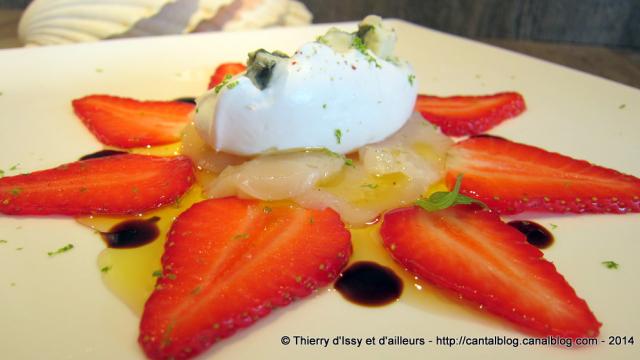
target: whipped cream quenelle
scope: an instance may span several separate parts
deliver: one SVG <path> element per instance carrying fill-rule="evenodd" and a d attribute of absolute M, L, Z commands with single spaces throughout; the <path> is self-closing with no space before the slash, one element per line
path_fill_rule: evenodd
<path fill-rule="evenodd" d="M 410 65 L 394 57 L 392 53 L 396 43 L 396 34 L 383 26 L 380 17 L 369 16 L 360 23 L 358 32 L 350 34 L 333 28 L 315 41 L 304 45 L 290 57 L 280 52 L 270 53 L 260 49 L 250 55 L 247 72 L 227 80 L 198 98 L 195 125 L 203 140 L 217 150 L 239 155 L 249 156 L 271 151 L 312 148 L 325 148 L 338 153 L 348 153 L 368 144 L 385 139 L 402 127 L 413 112 L 417 91 L 417 84 Z"/>

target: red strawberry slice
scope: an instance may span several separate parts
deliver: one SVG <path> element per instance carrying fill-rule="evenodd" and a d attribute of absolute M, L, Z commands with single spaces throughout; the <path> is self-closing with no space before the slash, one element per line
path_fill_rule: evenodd
<path fill-rule="evenodd" d="M 513 92 L 504 92 L 491 95 L 477 96 L 463 96 L 441 97 L 429 95 L 419 95 L 416 104 L 416 111 L 420 112 L 425 119 L 441 128 L 444 134 L 451 136 L 462 136 L 479 134 L 487 131 L 506 120 L 515 117 L 524 111 L 526 107 L 523 97 L 519 93 Z"/>
<path fill-rule="evenodd" d="M 517 324 L 527 331 L 540 336 L 583 337 L 597 337 L 601 325 L 593 315 L 585 301 L 579 298 L 564 278 L 556 270 L 553 264 L 542 258 L 543 254 L 527 242 L 525 236 L 515 229 L 502 222 L 496 214 L 479 210 L 475 206 L 459 205 L 441 211 L 428 212 L 416 207 L 400 209 L 386 214 L 381 229 L 384 244 L 395 260 L 417 276 L 442 288 L 450 290 L 463 298 L 479 305 L 484 309 Z"/>
<path fill-rule="evenodd" d="M 146 303 L 141 322 L 139 341 L 148 357 L 155 359 L 186 359 L 201 353 L 219 340 L 230 336 L 240 329 L 248 326 L 277 308 L 309 295 L 312 291 L 333 281 L 347 262 L 351 254 L 350 233 L 346 230 L 337 213 L 332 210 L 308 210 L 292 205 L 270 205 L 254 200 L 243 200 L 235 198 L 201 201 L 179 216 L 171 228 L 162 259 L 163 275 L 158 281 L 154 292 Z"/>
<path fill-rule="evenodd" d="M 214 73 L 211 77 L 209 82 L 208 89 L 212 89 L 219 84 L 224 80 L 225 76 L 229 75 L 233 76 L 243 72 L 246 70 L 246 66 L 241 63 L 223 63 L 217 67 Z"/>
<path fill-rule="evenodd" d="M 151 145 L 161 145 L 179 141 L 183 129 L 190 120 L 190 114 L 194 108 L 193 104 L 177 101 L 140 101 L 133 99 L 117 97 L 106 95 L 93 95 L 74 100 L 72 104 L 75 112 L 87 127 L 102 144 L 124 148 L 140 147 Z"/>
<path fill-rule="evenodd" d="M 446 164 L 447 170 L 446 180 L 449 186 L 453 185 L 458 174 L 464 174 L 461 189 L 462 193 L 480 200 L 499 213 L 510 214 L 526 211 L 586 213 L 623 213 L 640 211 L 640 179 L 586 162 L 531 146 L 525 145 L 494 137 L 475 137 L 458 143 L 449 151 Z"/>
<path fill-rule="evenodd" d="M 20 175 L 0 178 L 0 213 L 14 215 L 68 215 L 73 216 L 97 214 L 107 214 L 112 215 L 140 213 L 173 202 L 189 188 L 195 179 L 191 161 L 185 157 L 161 157 L 127 154 L 78 161 L 51 169 Z"/>

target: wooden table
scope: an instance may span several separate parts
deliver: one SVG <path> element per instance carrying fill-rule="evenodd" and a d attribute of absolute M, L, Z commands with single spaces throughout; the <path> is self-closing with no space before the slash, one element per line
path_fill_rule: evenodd
<path fill-rule="evenodd" d="M 516 51 L 603 77 L 638 88 L 640 88 L 640 52 L 627 50 L 614 49 L 603 47 L 564 44 L 515 40 L 483 39 L 475 39 L 492 45 Z M 0 49 L 22 46 L 17 38 L 17 26 L 22 10 L 14 10 L 0 9 Z"/>

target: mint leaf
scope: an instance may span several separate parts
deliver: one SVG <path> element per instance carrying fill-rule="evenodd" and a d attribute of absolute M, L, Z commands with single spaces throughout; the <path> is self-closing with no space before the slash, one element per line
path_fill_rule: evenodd
<path fill-rule="evenodd" d="M 462 173 L 456 177 L 456 182 L 452 191 L 448 192 L 436 192 L 434 193 L 426 199 L 422 198 L 417 200 L 415 204 L 423 209 L 431 212 L 445 209 L 459 204 L 463 205 L 478 204 L 484 208 L 488 208 L 487 205 L 480 201 L 461 194 L 459 192 L 463 176 Z"/>

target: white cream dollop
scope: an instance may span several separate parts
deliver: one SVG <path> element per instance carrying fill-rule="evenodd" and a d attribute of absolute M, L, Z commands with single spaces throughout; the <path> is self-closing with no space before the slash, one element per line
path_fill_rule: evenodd
<path fill-rule="evenodd" d="M 365 145 L 383 140 L 401 128 L 409 118 L 414 108 L 417 91 L 412 69 L 409 64 L 393 59 L 382 59 L 369 49 L 349 46 L 346 51 L 338 51 L 336 47 L 319 42 L 312 42 L 304 45 L 290 58 L 278 58 L 270 73 L 266 86 L 262 90 L 255 80 L 243 74 L 235 77 L 217 91 L 213 89 L 197 99 L 196 126 L 200 134 L 206 142 L 217 150 L 239 155 L 249 156 L 271 151 L 311 148 L 325 148 L 341 154 L 351 152 Z"/>

